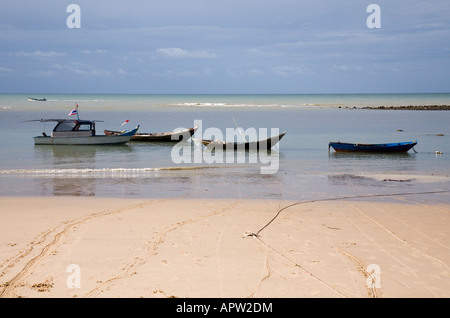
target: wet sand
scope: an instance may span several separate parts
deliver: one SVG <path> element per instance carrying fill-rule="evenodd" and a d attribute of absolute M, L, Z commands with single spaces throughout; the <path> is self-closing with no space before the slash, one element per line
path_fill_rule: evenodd
<path fill-rule="evenodd" d="M 28 297 L 134 297 L 157 298 L 180 297 L 247 298 L 298 298 L 321 297 L 355 298 L 384 297 L 450 297 L 450 204 L 410 203 L 401 196 L 391 200 L 343 200 L 299 203 L 275 200 L 187 199 L 120 199 L 85 197 L 1 197 L 0 202 L 0 296 L 5 298 Z"/>

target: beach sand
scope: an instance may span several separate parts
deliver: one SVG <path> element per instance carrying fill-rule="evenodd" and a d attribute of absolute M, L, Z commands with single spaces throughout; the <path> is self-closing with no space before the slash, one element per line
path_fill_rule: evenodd
<path fill-rule="evenodd" d="M 288 207 L 292 202 L 272 200 L 159 199 L 124 199 L 85 197 L 1 197 L 0 202 L 0 296 L 5 298 L 26 297 L 129 297 L 166 298 L 171 297 L 256 298 L 363 297 L 450 297 L 450 205 L 440 204 L 410 203 L 400 198 L 393 200 L 344 200 L 317 202 L 306 202 Z"/>

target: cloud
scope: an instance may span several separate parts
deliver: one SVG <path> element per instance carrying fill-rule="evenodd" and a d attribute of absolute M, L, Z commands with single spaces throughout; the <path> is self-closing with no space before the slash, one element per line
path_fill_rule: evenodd
<path fill-rule="evenodd" d="M 333 65 L 332 70 L 333 71 L 360 71 L 364 69 L 359 65 Z"/>
<path fill-rule="evenodd" d="M 194 77 L 209 76 L 213 74 L 211 69 L 209 68 L 205 68 L 203 69 L 194 71 L 190 70 L 166 70 L 162 72 L 152 72 L 152 75 L 166 77 Z"/>
<path fill-rule="evenodd" d="M 299 67 L 293 66 L 279 66 L 281 67 L 276 67 L 272 68 L 272 70 L 275 74 L 283 76 L 298 75 L 313 74 L 314 72 L 308 68 Z"/>
<path fill-rule="evenodd" d="M 136 76 L 140 74 L 137 72 L 131 72 L 124 69 L 120 67 L 117 70 L 117 74 L 127 76 Z"/>
<path fill-rule="evenodd" d="M 251 48 L 244 50 L 249 54 L 258 58 L 278 58 L 283 56 L 285 54 L 284 53 L 276 51 L 272 51 L 272 48 L 267 47 L 265 48 Z"/>
<path fill-rule="evenodd" d="M 174 58 L 216 58 L 216 55 L 207 51 L 189 51 L 179 48 L 158 48 L 156 51 L 161 54 L 167 57 Z"/>
<path fill-rule="evenodd" d="M 254 76 L 261 76 L 266 75 L 266 72 L 264 70 L 257 68 L 251 68 L 243 69 L 235 68 L 231 68 L 227 70 L 227 74 L 232 77 Z"/>
<path fill-rule="evenodd" d="M 9 68 L 4 67 L 0 67 L 0 72 L 13 72 L 13 70 Z"/>
<path fill-rule="evenodd" d="M 51 70 L 41 70 L 37 71 L 34 71 L 30 73 L 32 76 L 39 77 L 52 77 L 57 75 L 59 74 L 55 71 Z"/>
<path fill-rule="evenodd" d="M 71 62 L 73 63 L 65 64 L 66 65 L 54 64 L 52 67 L 53 69 L 67 73 L 86 76 L 109 76 L 112 74 L 110 71 L 93 67 L 83 63 L 79 63 Z"/>
<path fill-rule="evenodd" d="M 63 52 L 47 51 L 48 52 L 38 50 L 33 52 L 29 52 L 21 51 L 14 54 L 14 55 L 18 57 L 23 57 L 40 58 L 44 58 L 44 59 L 56 57 L 66 56 L 67 54 Z"/>
<path fill-rule="evenodd" d="M 42 75 L 46 87 L 64 90 L 67 84 L 76 91 L 137 91 L 148 92 L 148 83 L 155 83 L 155 91 L 168 92 L 187 92 L 191 89 L 202 92 L 242 92 L 258 90 L 264 92 L 280 92 L 302 90 L 301 92 L 363 90 L 409 91 L 414 89 L 448 91 L 450 87 L 445 79 L 449 68 L 450 40 L 450 0 L 405 0 L 376 2 L 381 6 L 382 22 L 381 29 L 369 29 L 366 24 L 368 2 L 353 0 L 338 3 L 330 0 L 310 1 L 283 0 L 276 2 L 249 0 L 214 1 L 206 4 L 204 0 L 143 1 L 137 0 L 132 4 L 103 0 L 81 1 L 82 27 L 76 30 L 66 28 L 67 4 L 54 5 L 54 1 L 4 0 L 7 5 L 0 12 L 0 92 L 11 90 L 35 90 L 34 83 L 20 81 L 31 74 Z M 389 88 L 386 78 L 394 82 L 393 75 L 396 82 Z M 72 81 L 73 77 L 84 80 Z M 367 76 L 374 73 L 378 76 Z"/>
<path fill-rule="evenodd" d="M 98 49 L 96 50 L 83 50 L 82 53 L 85 54 L 104 54 L 108 52 L 109 51 L 105 50 Z"/>

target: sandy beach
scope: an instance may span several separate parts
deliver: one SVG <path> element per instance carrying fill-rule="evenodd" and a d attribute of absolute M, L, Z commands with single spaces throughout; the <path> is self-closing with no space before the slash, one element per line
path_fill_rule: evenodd
<path fill-rule="evenodd" d="M 273 200 L 158 199 L 125 199 L 82 197 L 2 197 L 0 217 L 0 296 L 4 298 L 29 297 L 79 297 L 133 297 L 156 298 L 182 297 L 245 298 L 298 298 L 321 297 L 343 298 L 398 297 L 450 297 L 450 229 L 449 222 L 450 206 L 443 204 L 409 203 L 401 197 L 391 201 L 342 200 L 318 202 L 289 202 Z"/>

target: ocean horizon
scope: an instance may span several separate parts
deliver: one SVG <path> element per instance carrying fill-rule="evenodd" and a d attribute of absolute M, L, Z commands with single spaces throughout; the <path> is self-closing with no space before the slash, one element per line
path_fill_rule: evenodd
<path fill-rule="evenodd" d="M 339 94 L 333 93 L 317 94 L 313 93 L 309 94 L 193 94 L 133 94 L 111 93 L 104 94 L 100 93 L 78 94 L 54 93 L 0 93 L 1 100 L 3 108 L 8 103 L 25 106 L 21 103 L 29 98 L 45 98 L 47 102 L 75 102 L 79 101 L 92 102 L 114 102 L 132 99 L 137 102 L 145 100 L 149 102 L 166 102 L 170 104 L 171 101 L 175 103 L 189 99 L 191 103 L 186 101 L 186 106 L 249 106 L 280 106 L 284 107 L 313 106 L 398 106 L 442 105 L 446 105 L 450 104 L 450 93 L 444 92 L 440 93 L 347 93 Z M 244 101 L 251 101 L 248 104 L 242 103 Z M 208 99 L 212 103 L 206 103 Z M 242 102 L 235 104 L 232 102 Z"/>

